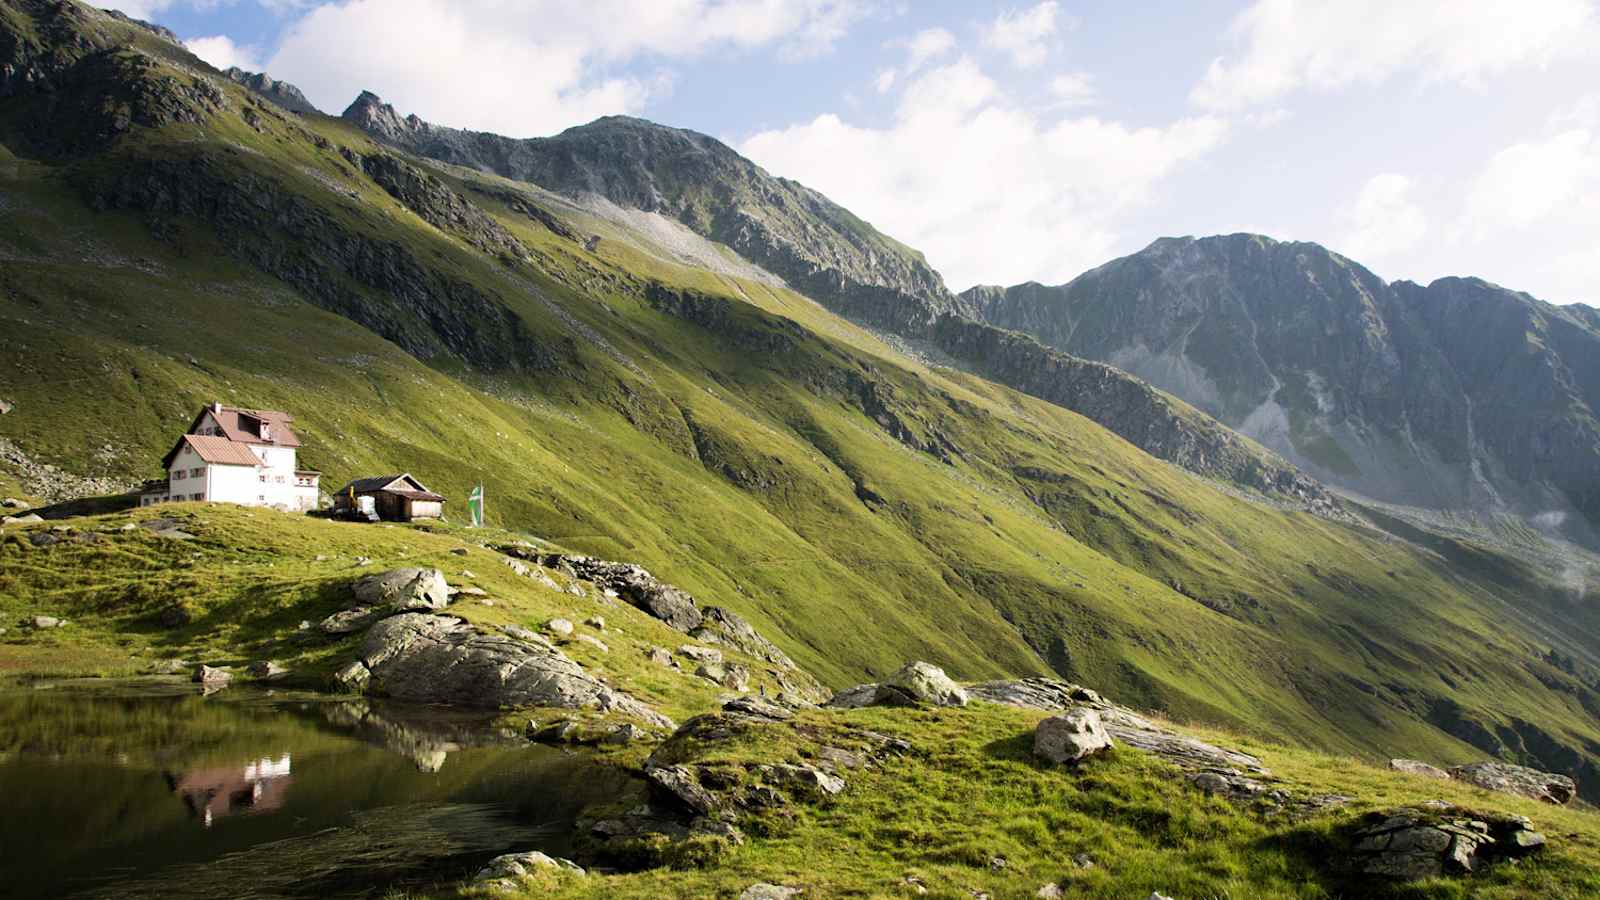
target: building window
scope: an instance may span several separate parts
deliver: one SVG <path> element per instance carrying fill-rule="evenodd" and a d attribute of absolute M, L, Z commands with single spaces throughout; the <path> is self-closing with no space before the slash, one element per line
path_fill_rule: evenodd
<path fill-rule="evenodd" d="M 200 501 L 204 500 L 204 493 L 194 493 L 190 495 L 190 500 L 195 501 Z"/>
<path fill-rule="evenodd" d="M 258 502 L 265 503 L 266 499 L 265 495 L 258 495 Z"/>
<path fill-rule="evenodd" d="M 194 478 L 204 477 L 204 468 L 193 468 L 189 470 L 189 477 Z"/>

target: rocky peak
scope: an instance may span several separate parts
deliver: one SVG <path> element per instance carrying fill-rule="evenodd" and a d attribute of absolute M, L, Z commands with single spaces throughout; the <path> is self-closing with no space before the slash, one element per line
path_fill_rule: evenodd
<path fill-rule="evenodd" d="M 290 111 L 306 114 L 320 112 L 297 87 L 286 82 L 277 81 L 264 73 L 253 73 L 237 67 L 230 67 L 222 73 L 234 82 L 243 86 L 279 106 Z"/>

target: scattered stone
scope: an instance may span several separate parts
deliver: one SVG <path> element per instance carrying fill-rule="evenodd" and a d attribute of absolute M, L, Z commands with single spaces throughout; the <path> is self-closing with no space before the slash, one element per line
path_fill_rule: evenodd
<path fill-rule="evenodd" d="M 624 745 L 629 744 L 645 736 L 647 732 L 632 723 L 624 723 L 607 734 L 603 741 L 605 744 Z"/>
<path fill-rule="evenodd" d="M 1568 804 L 1576 794 L 1576 782 L 1570 777 L 1501 762 L 1485 761 L 1451 768 L 1448 774 L 1455 779 L 1493 791 L 1518 795 L 1558 805 Z"/>
<path fill-rule="evenodd" d="M 54 545 L 60 542 L 60 537 L 54 533 L 48 532 L 35 532 L 29 535 L 29 540 L 32 545 L 36 547 L 45 547 Z"/>
<path fill-rule="evenodd" d="M 855 708 L 880 705 L 897 706 L 929 705 L 964 707 L 968 701 L 968 694 L 937 666 L 916 660 L 905 665 L 882 683 L 861 685 L 835 694 L 826 705 L 837 708 Z"/>
<path fill-rule="evenodd" d="M 390 614 L 390 610 L 373 607 L 356 607 L 327 616 L 318 626 L 319 630 L 328 635 L 342 635 L 364 630 L 370 625 Z"/>
<path fill-rule="evenodd" d="M 758 698 L 748 697 L 741 697 L 727 701 L 723 706 L 724 711 L 775 721 L 783 721 L 792 718 L 793 713 L 788 709 Z"/>
<path fill-rule="evenodd" d="M 474 579 L 477 577 L 474 573 L 467 569 L 461 569 L 461 577 L 468 579 Z"/>
<path fill-rule="evenodd" d="M 1054 716 L 1041 721 L 1035 730 L 1033 754 L 1055 764 L 1076 763 L 1087 757 L 1114 747 L 1114 741 L 1106 731 L 1097 712 L 1087 707 L 1077 707 L 1059 716 Z"/>
<path fill-rule="evenodd" d="M 594 636 L 586 634 L 581 634 L 576 637 L 576 641 L 593 647 L 601 652 L 609 652 L 609 647 L 603 642 Z"/>
<path fill-rule="evenodd" d="M 720 650 L 692 645 L 681 645 L 678 650 L 679 654 L 697 662 L 709 664 L 720 664 L 723 660 L 723 656 Z"/>
<path fill-rule="evenodd" d="M 192 666 L 183 660 L 175 658 L 157 661 L 151 668 L 152 673 L 159 675 L 179 675 L 189 671 Z"/>
<path fill-rule="evenodd" d="M 1449 773 L 1442 769 L 1422 761 L 1398 758 L 1389 760 L 1389 768 L 1395 771 L 1427 777 L 1447 780 L 1451 777 Z"/>
<path fill-rule="evenodd" d="M 491 607 L 495 606 L 495 601 L 491 599 L 484 598 L 477 601 L 479 605 L 486 607 Z"/>
<path fill-rule="evenodd" d="M 523 853 L 502 855 L 491 860 L 474 878 L 475 882 L 493 882 L 505 879 L 516 880 L 528 878 L 537 870 L 558 870 L 577 876 L 584 876 L 586 871 L 569 860 L 554 858 L 537 850 Z"/>
<path fill-rule="evenodd" d="M 606 623 L 603 617 L 597 615 L 590 617 L 584 621 L 584 624 L 594 629 L 604 631 L 606 627 Z"/>
<path fill-rule="evenodd" d="M 364 692 L 370 680 L 371 673 L 367 666 L 360 660 L 355 660 L 338 669 L 333 675 L 333 681 L 340 689 L 356 693 Z"/>
<path fill-rule="evenodd" d="M 903 879 L 903 883 L 914 893 L 920 895 L 924 895 L 928 893 L 928 889 L 924 880 L 917 876 L 907 876 Z"/>
<path fill-rule="evenodd" d="M 1094 868 L 1096 864 L 1092 856 L 1086 853 L 1078 853 L 1073 856 L 1072 863 L 1075 868 L 1082 870 L 1086 870 Z"/>
<path fill-rule="evenodd" d="M 457 547 L 450 550 L 451 555 L 464 556 L 468 555 L 469 551 L 466 547 Z"/>
<path fill-rule="evenodd" d="M 359 579 L 353 585 L 353 594 L 359 606 L 382 607 L 402 612 L 418 612 L 444 609 L 450 603 L 450 590 L 440 570 L 409 567 L 392 570 Z"/>
<path fill-rule="evenodd" d="M 41 523 L 45 520 L 36 514 L 31 513 L 19 516 L 10 516 L 0 517 L 0 523 L 8 526 L 13 525 L 20 525 Z"/>
<path fill-rule="evenodd" d="M 1041 900 L 1057 900 L 1065 895 L 1063 890 L 1058 883 L 1047 883 L 1039 888 L 1036 892 L 1035 896 Z"/>
<path fill-rule="evenodd" d="M 683 766 L 652 766 L 647 763 L 646 778 L 653 793 L 668 803 L 681 807 L 691 813 L 710 816 L 720 811 L 723 805 L 716 795 L 702 786 L 693 769 Z"/>
<path fill-rule="evenodd" d="M 371 564 L 372 560 L 370 558 L 363 556 L 358 556 L 354 558 L 353 567 L 364 567 Z"/>
<path fill-rule="evenodd" d="M 29 504 L 19 499 L 7 497 L 0 501 L 0 507 L 11 509 L 29 509 Z"/>
<path fill-rule="evenodd" d="M 1153 891 L 1146 900 L 1174 900 L 1174 898 L 1169 897 L 1158 892 Z"/>
<path fill-rule="evenodd" d="M 803 889 L 794 887 L 782 886 L 764 882 L 754 884 L 746 888 L 740 895 L 739 900 L 787 900 L 804 894 Z"/>
<path fill-rule="evenodd" d="M 1000 856 L 990 857 L 988 864 L 989 869 L 993 872 L 999 872 L 1004 871 L 1009 865 L 1009 861 Z"/>
<path fill-rule="evenodd" d="M 562 618 L 553 618 L 546 623 L 545 628 L 548 631 L 561 637 L 569 637 L 573 634 L 574 628 L 572 621 Z"/>
<path fill-rule="evenodd" d="M 541 635 L 524 626 L 513 624 L 503 625 L 501 630 L 506 634 L 516 639 L 541 645 L 546 647 L 550 646 L 549 641 Z"/>
<path fill-rule="evenodd" d="M 503 557 L 503 562 L 516 574 L 520 576 L 527 577 L 533 573 L 530 567 L 516 559 L 509 557 Z"/>
<path fill-rule="evenodd" d="M 474 586 L 464 586 L 466 587 L 452 588 L 451 593 L 457 595 L 462 595 L 480 597 L 488 596 L 487 590 Z"/>
<path fill-rule="evenodd" d="M 246 674 L 253 678 L 264 680 L 273 680 L 281 678 L 289 674 L 287 669 L 274 661 L 268 660 L 261 660 L 251 663 L 246 669 Z"/>
<path fill-rule="evenodd" d="M 232 675 L 227 669 L 216 668 L 201 664 L 194 668 L 191 678 L 193 682 L 209 687 L 219 687 L 227 685 L 231 681 Z"/>
<path fill-rule="evenodd" d="M 317 554 L 314 559 L 315 562 L 323 562 L 328 561 L 329 557 L 324 554 Z"/>
<path fill-rule="evenodd" d="M 670 652 L 664 648 L 653 646 L 647 651 L 646 655 L 651 662 L 667 667 L 677 667 L 677 663 Z"/>
<path fill-rule="evenodd" d="M 35 615 L 24 620 L 24 626 L 37 630 L 45 630 L 59 628 L 64 624 L 62 619 L 45 615 Z"/>

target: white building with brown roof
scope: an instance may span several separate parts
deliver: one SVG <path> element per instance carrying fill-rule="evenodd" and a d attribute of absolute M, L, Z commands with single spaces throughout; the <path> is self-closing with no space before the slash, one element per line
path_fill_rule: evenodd
<path fill-rule="evenodd" d="M 317 508 L 321 474 L 297 468 L 297 449 L 301 443 L 290 426 L 293 417 L 281 411 L 241 409 L 216 403 L 203 409 L 162 462 L 168 479 L 149 483 L 141 491 L 141 505 L 182 501 L 207 501 L 305 511 Z"/>

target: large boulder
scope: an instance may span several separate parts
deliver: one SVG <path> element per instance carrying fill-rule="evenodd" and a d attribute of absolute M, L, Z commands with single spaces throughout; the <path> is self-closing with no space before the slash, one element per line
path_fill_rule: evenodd
<path fill-rule="evenodd" d="M 1569 803 L 1577 793 L 1576 782 L 1568 776 L 1544 772 L 1531 768 L 1493 761 L 1484 761 L 1450 768 L 1449 775 L 1458 780 L 1490 790 L 1522 796 L 1558 805 Z"/>
<path fill-rule="evenodd" d="M 369 672 L 368 692 L 408 701 L 490 709 L 535 706 L 576 709 L 590 708 L 632 716 L 668 729 L 674 724 L 645 704 L 603 684 L 554 647 L 516 639 L 502 634 L 484 634 L 458 618 L 406 612 L 386 619 L 373 626 L 363 641 L 360 660 Z"/>
<path fill-rule="evenodd" d="M 584 875 L 585 871 L 570 860 L 552 857 L 540 851 L 501 855 L 491 860 L 474 878 L 474 882 L 486 882 L 504 879 L 520 879 L 528 877 L 537 870 L 563 871 L 578 877 Z"/>
<path fill-rule="evenodd" d="M 1041 721 L 1036 728 L 1033 751 L 1036 756 L 1056 764 L 1075 763 L 1114 746 L 1114 742 L 1105 729 L 1097 712 L 1087 707 L 1079 707 Z"/>
<path fill-rule="evenodd" d="M 613 562 L 578 556 L 555 556 L 539 560 L 544 565 L 566 569 L 606 590 L 614 591 L 620 598 L 682 632 L 691 632 L 702 624 L 704 617 L 691 595 L 656 578 L 644 568 L 637 565 Z"/>
<path fill-rule="evenodd" d="M 358 605 L 370 607 L 383 607 L 400 612 L 440 610 L 449 605 L 450 589 L 441 570 L 409 567 L 396 569 L 359 579 L 353 585 L 353 593 Z"/>
<path fill-rule="evenodd" d="M 1426 777 L 1447 780 L 1451 777 L 1449 773 L 1442 769 L 1425 762 L 1409 759 L 1398 758 L 1389 760 L 1389 768 L 1394 771 Z"/>
<path fill-rule="evenodd" d="M 855 708 L 880 705 L 893 706 L 931 705 L 936 706 L 965 706 L 968 701 L 968 694 L 938 667 L 926 662 L 914 661 L 905 665 L 882 683 L 861 685 L 837 693 L 826 705 L 837 708 Z"/>

